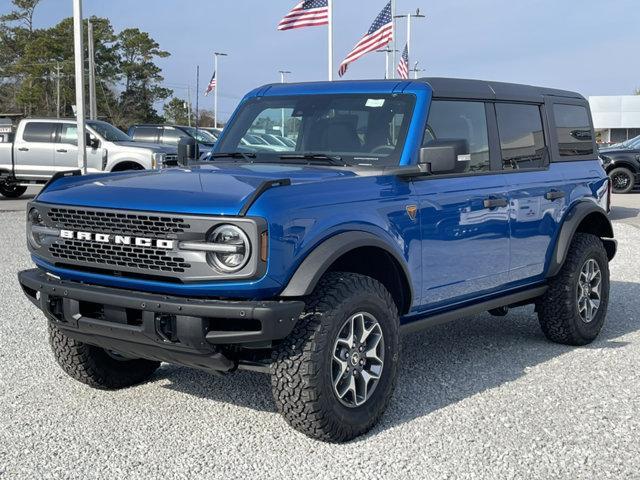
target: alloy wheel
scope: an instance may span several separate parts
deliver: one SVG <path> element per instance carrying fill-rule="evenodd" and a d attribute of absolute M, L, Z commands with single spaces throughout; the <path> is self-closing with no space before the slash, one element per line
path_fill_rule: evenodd
<path fill-rule="evenodd" d="M 384 366 L 384 338 L 380 324 L 374 316 L 366 312 L 360 312 L 353 315 L 346 320 L 339 332 L 333 348 L 332 365 L 332 382 L 335 395 L 343 405 L 353 408 L 363 405 L 372 395 L 380 380 Z"/>
<path fill-rule="evenodd" d="M 601 270 L 596 260 L 592 258 L 586 261 L 581 268 L 578 281 L 577 296 L 577 304 L 578 312 L 583 322 L 590 323 L 594 318 L 600 306 L 601 298 L 602 275 Z"/>

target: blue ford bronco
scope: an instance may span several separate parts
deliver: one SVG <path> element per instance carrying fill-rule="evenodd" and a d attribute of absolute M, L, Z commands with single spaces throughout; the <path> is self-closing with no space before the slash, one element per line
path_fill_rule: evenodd
<path fill-rule="evenodd" d="M 411 81 L 366 81 L 269 85 L 254 90 L 243 99 L 206 162 L 166 170 L 79 176 L 74 171 L 49 183 L 27 209 L 27 241 L 36 268 L 18 274 L 24 293 L 48 318 L 51 347 L 60 366 L 72 377 L 95 388 L 118 389 L 148 380 L 163 361 L 220 373 L 244 369 L 270 373 L 276 408 L 293 427 L 316 439 L 344 442 L 368 431 L 380 418 L 392 397 L 400 358 L 399 335 L 482 312 L 505 316 L 509 309 L 533 303 L 543 332 L 553 342 L 582 346 L 596 339 L 606 317 L 610 286 L 608 265 L 617 248 L 609 218 L 610 183 L 598 159 L 588 104 L 582 96 L 566 91 L 485 81 L 431 78 Z M 287 149 L 254 148 L 242 139 L 251 134 L 274 134 L 291 140 Z"/>

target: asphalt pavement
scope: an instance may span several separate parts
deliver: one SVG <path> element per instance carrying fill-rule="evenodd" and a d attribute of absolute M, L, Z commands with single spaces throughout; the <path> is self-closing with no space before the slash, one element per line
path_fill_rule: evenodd
<path fill-rule="evenodd" d="M 57 366 L 47 344 L 46 325 L 41 313 L 24 298 L 17 285 L 16 272 L 32 266 L 24 245 L 24 212 L 0 212 L 0 260 L 3 267 L 0 283 L 0 479 L 177 478 L 190 479 L 281 478 L 310 479 L 427 478 L 628 479 L 640 477 L 640 267 L 638 218 L 640 194 L 615 198 L 615 227 L 620 252 L 611 265 L 612 283 L 609 317 L 599 339 L 588 347 L 576 348 L 548 343 L 542 335 L 531 307 L 515 309 L 502 319 L 483 314 L 404 338 L 398 387 L 384 419 L 370 434 L 342 446 L 313 441 L 290 428 L 275 411 L 267 375 L 245 371 L 220 377 L 182 367 L 164 365 L 147 384 L 116 392 L 95 391 L 67 377 Z"/>

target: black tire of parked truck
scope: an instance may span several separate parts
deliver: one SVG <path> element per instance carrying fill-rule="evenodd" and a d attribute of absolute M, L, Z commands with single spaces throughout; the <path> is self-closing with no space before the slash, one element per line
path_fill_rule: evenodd
<path fill-rule="evenodd" d="M 557 343 L 576 346 L 589 344 L 597 337 L 604 323 L 608 307 L 610 280 L 607 254 L 602 242 L 597 236 L 591 234 L 577 233 L 572 242 L 564 264 L 559 274 L 550 281 L 548 290 L 538 301 L 536 305 L 541 328 L 548 339 Z"/>
<path fill-rule="evenodd" d="M 110 390 L 125 388 L 141 383 L 149 379 L 159 366 L 160 362 L 138 359 L 126 359 L 115 354 L 111 354 L 101 348 L 80 342 L 69 337 L 55 326 L 49 324 L 49 341 L 56 360 L 65 372 L 76 380 L 97 389 Z"/>
<path fill-rule="evenodd" d="M 610 171 L 608 175 L 612 184 L 612 189 L 614 193 L 624 194 L 632 191 L 635 187 L 635 176 L 633 172 L 627 168 L 623 167 L 618 167 Z"/>
<path fill-rule="evenodd" d="M 381 283 L 369 277 L 351 273 L 332 272 L 325 275 L 307 301 L 306 308 L 292 333 L 274 349 L 271 368 L 272 390 L 277 408 L 291 426 L 312 438 L 332 442 L 344 442 L 363 434 L 372 428 L 384 413 L 395 388 L 399 353 L 399 318 L 397 308 L 390 294 Z"/>
<path fill-rule="evenodd" d="M 21 197 L 27 190 L 27 186 L 22 186 L 12 183 L 1 182 L 0 185 L 0 195 L 4 196 L 4 197 L 13 199 Z"/>

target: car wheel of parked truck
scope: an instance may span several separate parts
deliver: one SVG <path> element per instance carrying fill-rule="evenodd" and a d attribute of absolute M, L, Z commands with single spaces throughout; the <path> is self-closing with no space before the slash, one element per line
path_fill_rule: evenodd
<path fill-rule="evenodd" d="M 603 326 L 608 306 L 610 281 L 607 254 L 601 240 L 593 234 L 576 233 L 564 264 L 559 274 L 549 282 L 549 288 L 537 303 L 539 322 L 546 337 L 553 342 L 570 345 L 585 345 L 594 341 Z"/>
<path fill-rule="evenodd" d="M 49 342 L 55 358 L 60 367 L 70 376 L 76 380 L 95 388 L 109 390 L 129 387 L 147 381 L 160 365 L 160 362 L 141 359 L 130 359 L 98 347 L 83 343 L 69 337 L 54 325 L 49 324 Z"/>
<path fill-rule="evenodd" d="M 277 408 L 291 426 L 312 437 L 327 441 L 347 441 L 367 432 L 379 419 L 389 403 L 395 386 L 399 353 L 399 320 L 397 308 L 391 296 L 381 283 L 369 277 L 350 273 L 331 272 L 322 278 L 312 295 L 307 299 L 304 313 L 291 334 L 275 348 L 271 367 L 272 389 Z"/>
<path fill-rule="evenodd" d="M 613 192 L 622 194 L 631 192 L 635 186 L 635 177 L 632 171 L 623 167 L 619 167 L 615 168 L 609 172 L 609 176 L 611 180 Z"/>
<path fill-rule="evenodd" d="M 0 183 L 0 195 L 1 195 L 7 198 L 12 198 L 12 199 L 21 197 L 26 191 L 28 187 L 10 183 L 5 183 Z"/>

